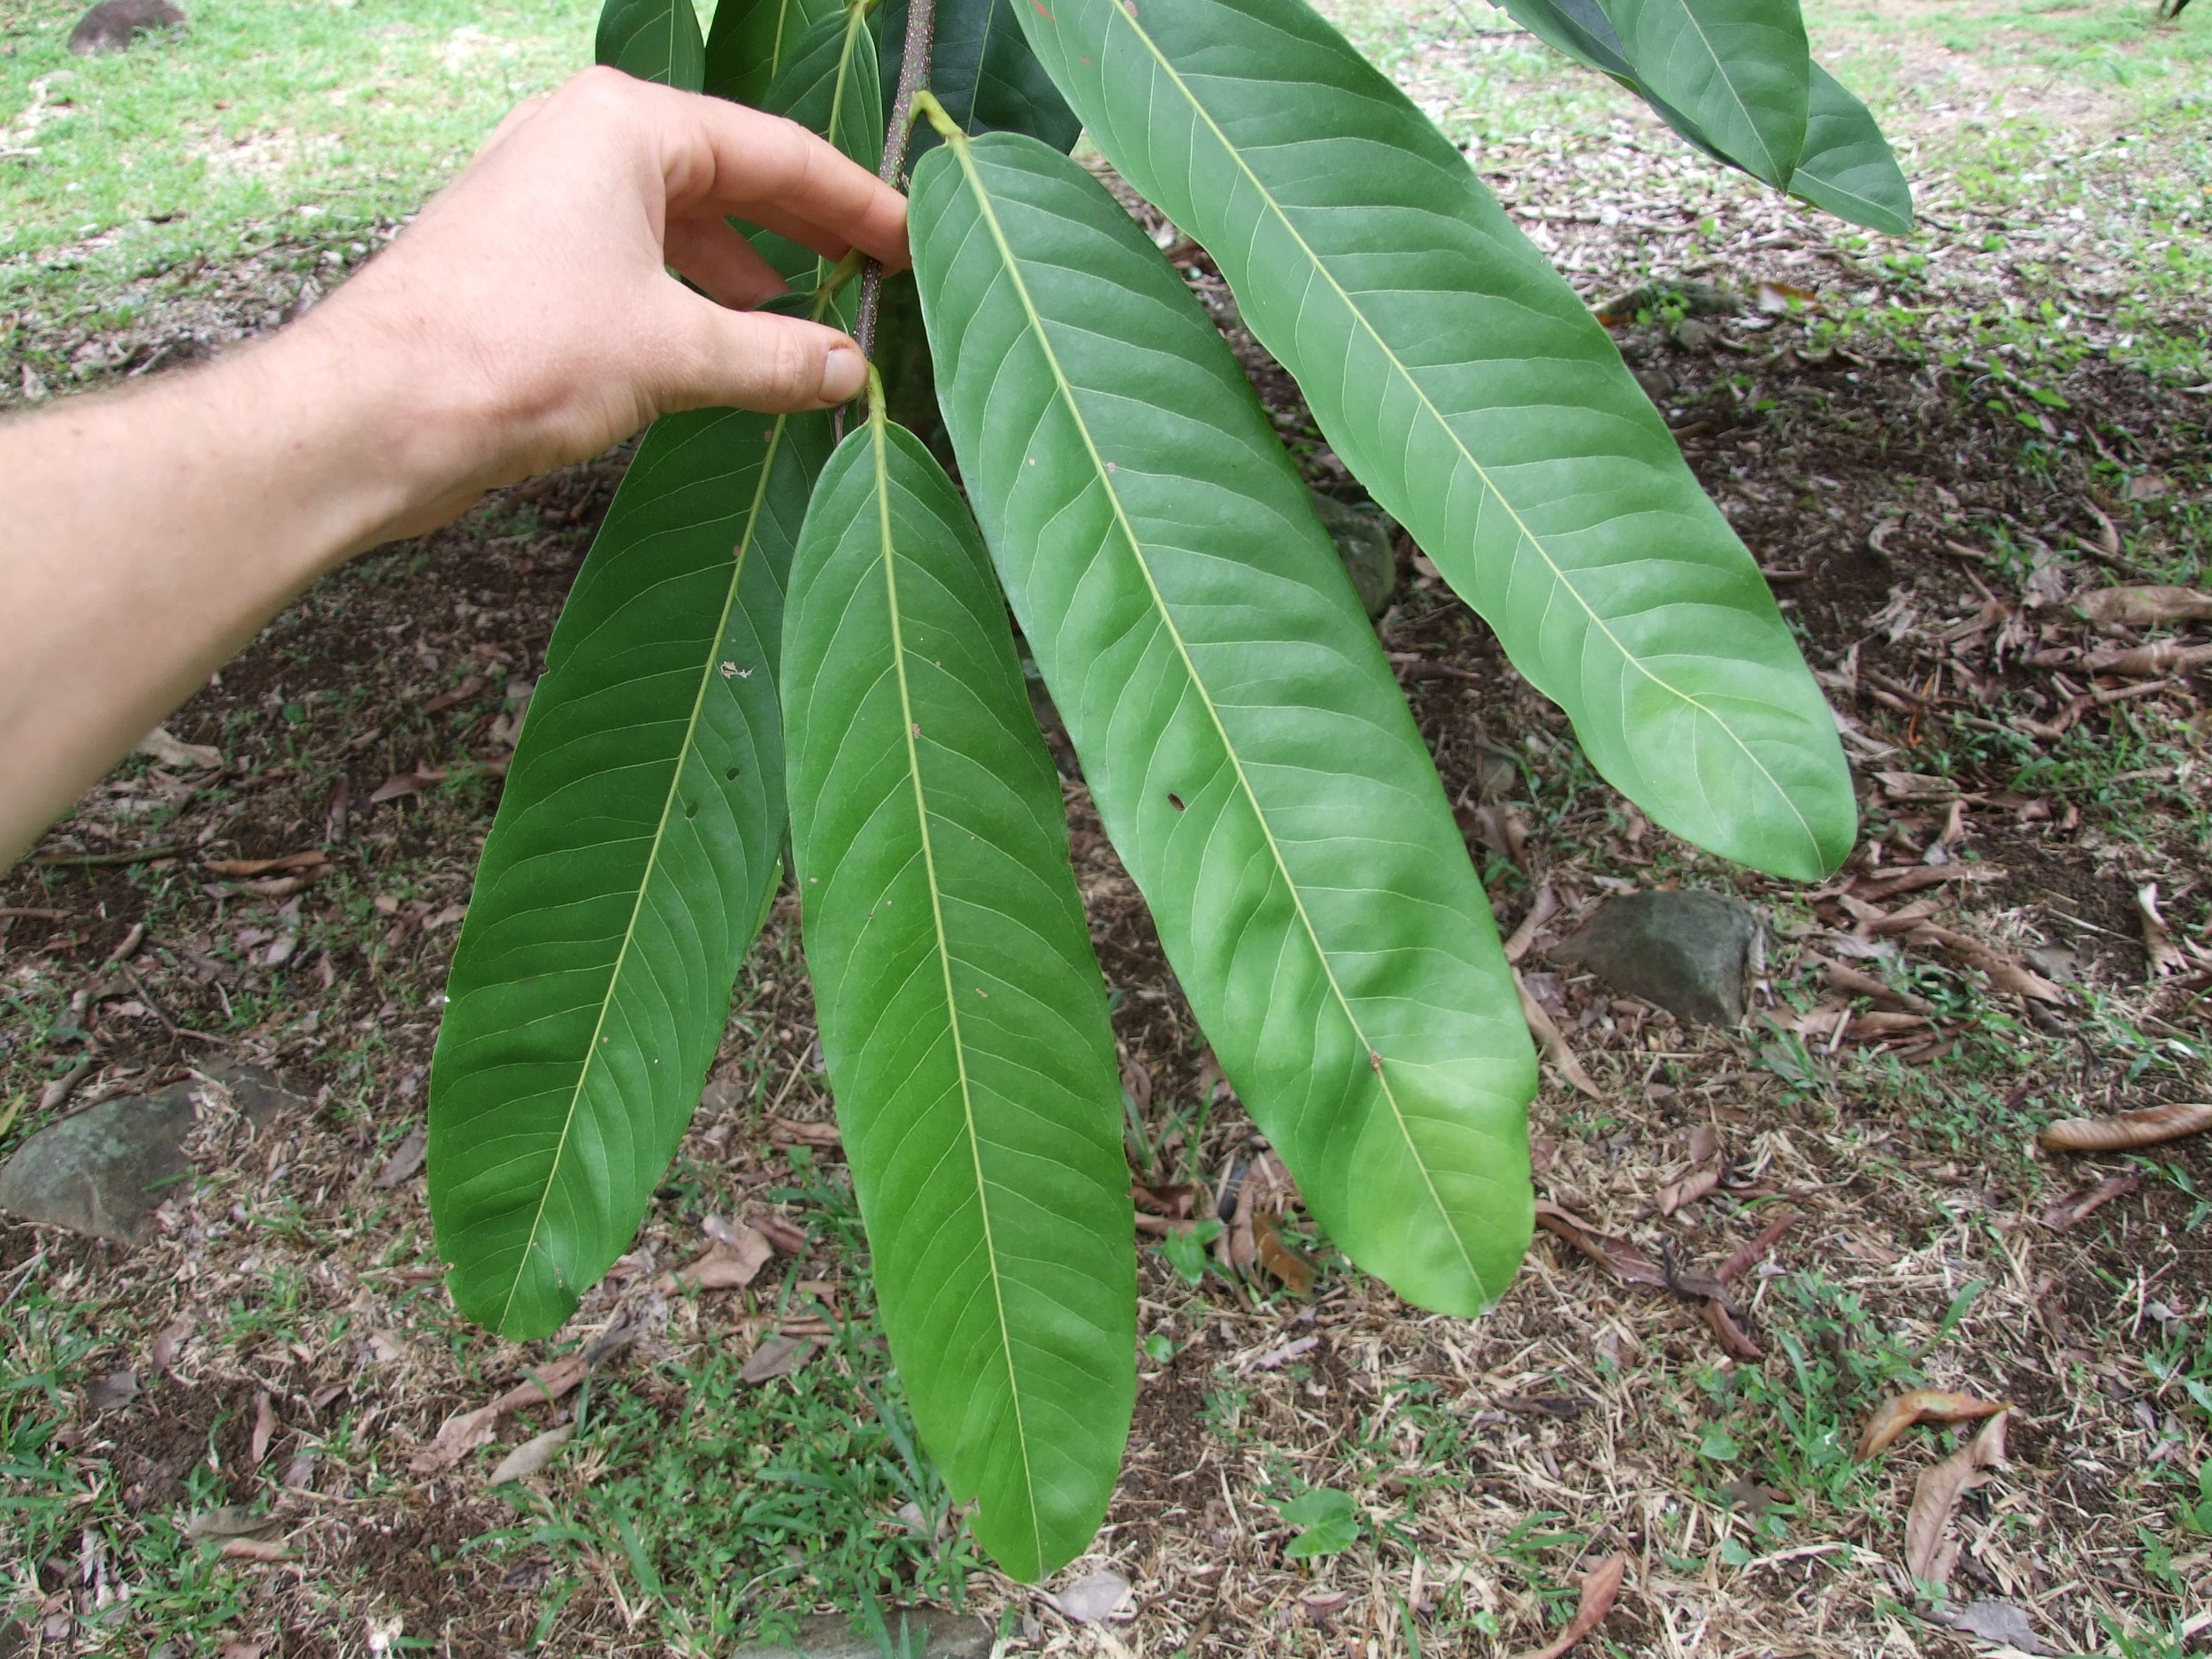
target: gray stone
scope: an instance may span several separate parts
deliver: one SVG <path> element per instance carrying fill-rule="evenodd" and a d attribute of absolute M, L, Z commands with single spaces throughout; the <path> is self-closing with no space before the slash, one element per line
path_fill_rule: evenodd
<path fill-rule="evenodd" d="M 1312 498 L 1317 516 L 1334 544 L 1370 619 L 1379 618 L 1387 609 L 1398 582 L 1394 542 L 1395 520 L 1371 502 L 1355 505 L 1313 490 Z"/>
<path fill-rule="evenodd" d="M 926 1655 L 926 1659 L 987 1659 L 994 1646 L 992 1629 L 974 1616 L 925 1609 L 887 1612 L 885 1621 L 895 1652 Z M 731 1659 L 878 1659 L 882 1651 L 872 1634 L 855 1628 L 849 1617 L 841 1614 L 812 1617 L 801 1621 L 797 1635 L 788 1642 L 749 1643 L 735 1649 Z M 902 1650 L 898 1646 L 901 1617 L 905 1618 L 913 1646 Z"/>
<path fill-rule="evenodd" d="M 152 1213 L 190 1170 L 183 1147 L 197 1117 L 196 1102 L 219 1087 L 259 1133 L 286 1111 L 307 1104 L 264 1068 L 221 1061 L 205 1067 L 204 1073 L 150 1094 L 122 1096 L 103 1102 L 49 1125 L 27 1139 L 0 1172 L 0 1210 L 23 1219 L 56 1225 L 128 1247 L 142 1240 Z"/>
<path fill-rule="evenodd" d="M 187 1081 L 150 1095 L 127 1095 L 106 1101 L 48 1125 L 26 1140 L 0 1172 L 0 1209 L 22 1219 L 52 1225 L 126 1246 L 140 1241 L 153 1211 L 189 1169 L 183 1144 L 196 1120 L 192 1093 L 204 1085 Z"/>
<path fill-rule="evenodd" d="M 1677 890 L 1634 894 L 1608 901 L 1579 932 L 1551 950 L 1552 960 L 1587 968 L 1619 993 L 1666 1009 L 1683 1020 L 1735 1026 L 1745 1018 L 1748 962 L 1758 924 L 1755 911 L 1732 897 L 1702 890 Z"/>

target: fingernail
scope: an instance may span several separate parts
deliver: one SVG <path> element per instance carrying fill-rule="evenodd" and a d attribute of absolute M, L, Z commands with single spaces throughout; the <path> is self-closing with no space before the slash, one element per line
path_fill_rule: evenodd
<path fill-rule="evenodd" d="M 826 403 L 843 403 L 857 396 L 864 386 L 866 376 L 866 362 L 856 348 L 839 343 L 827 351 L 821 383 L 820 396 Z"/>

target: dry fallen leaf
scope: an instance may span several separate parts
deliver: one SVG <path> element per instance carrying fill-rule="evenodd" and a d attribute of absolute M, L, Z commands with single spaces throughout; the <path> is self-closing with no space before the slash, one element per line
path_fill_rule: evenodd
<path fill-rule="evenodd" d="M 2144 585 L 2110 588 L 2087 594 L 2079 602 L 2080 611 L 2101 631 L 2117 627 L 2134 628 L 2212 618 L 2212 595 L 2181 587 Z"/>
<path fill-rule="evenodd" d="M 2047 1209 L 2041 1217 L 2044 1225 L 2055 1231 L 2065 1231 L 2108 1202 L 2135 1189 L 2140 1185 L 2141 1176 L 2132 1171 L 2108 1178 L 2077 1191 Z"/>
<path fill-rule="evenodd" d="M 1053 1603 L 1062 1614 L 1078 1624 L 1091 1624 L 1125 1615 L 1132 1595 L 1130 1581 L 1117 1573 L 1102 1571 L 1087 1575 L 1069 1588 L 1052 1595 Z"/>
<path fill-rule="evenodd" d="M 1560 911 L 1561 906 L 1555 893 L 1549 883 L 1539 887 L 1533 896 L 1529 911 L 1504 943 L 1503 949 L 1508 964 L 1517 964 L 1528 952 L 1543 926 Z"/>
<path fill-rule="evenodd" d="M 444 769 L 420 768 L 411 772 L 396 774 L 385 780 L 367 798 L 367 804 L 376 805 L 398 798 L 417 794 L 426 787 L 445 781 L 449 774 Z"/>
<path fill-rule="evenodd" d="M 840 1133 L 835 1122 L 801 1122 L 772 1116 L 768 1123 L 771 1143 L 780 1146 L 805 1146 L 834 1149 L 841 1146 Z"/>
<path fill-rule="evenodd" d="M 2009 1411 L 2001 1410 L 1990 1418 L 1972 1441 L 1919 1475 L 1906 1521 L 1907 1568 L 1917 1582 L 1940 1584 L 1947 1576 L 1947 1563 L 1939 1562 L 1947 1522 L 1961 1496 L 1986 1479 L 1985 1470 L 2005 1463 L 2004 1431 Z"/>
<path fill-rule="evenodd" d="M 1987 975 L 1993 985 L 2001 990 L 2053 1003 L 2064 1003 L 2067 996 L 2062 988 L 1982 942 L 1922 920 L 1910 926 L 1908 936 L 1913 943 L 1935 943 Z"/>
<path fill-rule="evenodd" d="M 741 1381 L 757 1384 L 790 1374 L 809 1358 L 815 1346 L 811 1339 L 781 1335 L 764 1340 L 747 1361 L 741 1371 Z"/>
<path fill-rule="evenodd" d="M 1576 1614 L 1559 1637 L 1548 1646 L 1520 1655 L 1518 1659 L 1561 1659 L 1576 1643 L 1594 1631 L 1609 1614 L 1621 1588 L 1628 1563 L 1625 1554 L 1616 1554 L 1586 1575 L 1582 1582 L 1580 1598 Z"/>
<path fill-rule="evenodd" d="M 412 1471 L 424 1474 L 450 1468 L 474 1449 L 487 1444 L 495 1437 L 499 1418 L 510 1410 L 558 1399 L 575 1387 L 584 1377 L 592 1360 L 585 1353 L 558 1359 L 541 1368 L 487 1405 L 448 1418 L 433 1441 L 417 1452 L 409 1463 Z"/>
<path fill-rule="evenodd" d="M 308 850 L 270 858 L 210 859 L 204 861 L 204 867 L 212 874 L 230 878 L 245 878 L 313 870 L 330 862 L 327 855 L 319 850 Z"/>
<path fill-rule="evenodd" d="M 1526 1022 L 1544 1054 L 1571 1086 L 1592 1097 L 1601 1098 L 1601 1092 L 1581 1066 L 1552 1018 L 1523 981 L 1517 969 L 1514 978 Z"/>
<path fill-rule="evenodd" d="M 388 1190 L 409 1179 L 423 1167 L 426 1157 L 426 1126 L 419 1124 L 411 1129 L 386 1161 L 372 1183 L 376 1188 Z"/>
<path fill-rule="evenodd" d="M 2128 678 L 2154 679 L 2196 669 L 2212 661 L 2212 644 L 2187 646 L 2176 640 L 2163 640 L 2152 644 L 2088 653 L 2080 659 L 2079 667 L 2092 673 L 2112 674 Z"/>
<path fill-rule="evenodd" d="M 1657 1202 L 1660 1214 L 1671 1217 L 1678 1209 L 1709 1195 L 1720 1186 L 1720 1170 L 1709 1165 L 1695 1169 L 1663 1188 Z"/>
<path fill-rule="evenodd" d="M 280 1542 L 249 1537 L 234 1537 L 227 1540 L 219 1548 L 219 1554 L 222 1558 L 268 1563 L 280 1563 L 291 1559 L 290 1554 Z"/>
<path fill-rule="evenodd" d="M 183 1347 L 195 1333 L 195 1324 L 190 1318 L 180 1318 L 165 1327 L 154 1340 L 151 1350 L 151 1363 L 155 1371 L 166 1373 L 173 1368 Z"/>
<path fill-rule="evenodd" d="M 257 1511 L 246 1505 L 226 1505 L 192 1514 L 181 1527 L 186 1536 L 196 1541 L 240 1537 L 263 1536 L 276 1531 L 280 1525 L 280 1517 L 264 1511 Z"/>
<path fill-rule="evenodd" d="M 1669 1284 L 1664 1271 L 1628 1241 L 1601 1233 L 1578 1217 L 1548 1201 L 1539 1200 L 1534 1206 L 1537 1224 L 1555 1233 L 1595 1261 L 1624 1282 L 1664 1287 Z"/>
<path fill-rule="evenodd" d="M 2212 1128 L 2212 1102 L 2168 1103 L 2098 1118 L 2063 1119 L 2048 1124 L 2038 1135 L 2038 1143 L 2047 1150 L 2085 1152 L 2115 1151 L 2164 1142 Z"/>
<path fill-rule="evenodd" d="M 2170 929 L 2159 910 L 2159 884 L 2152 883 L 2137 889 L 2137 903 L 2152 979 L 2187 971 L 2193 965 L 2189 956 L 2173 942 Z"/>
<path fill-rule="evenodd" d="M 1714 1277 L 1723 1285 L 1732 1283 L 1764 1258 L 1798 1218 L 1794 1212 L 1785 1210 L 1774 1217 L 1760 1233 L 1732 1253 L 1715 1272 Z"/>
<path fill-rule="evenodd" d="M 249 1470 L 257 1468 L 266 1456 L 268 1448 L 276 1428 L 276 1421 L 271 1397 L 265 1390 L 257 1393 L 255 1417 L 244 1465 Z"/>
<path fill-rule="evenodd" d="M 2034 1656 L 2051 1651 L 2035 1633 L 2026 1614 L 2016 1605 L 2003 1601 L 1983 1599 L 1973 1601 L 1967 1606 L 1931 1616 L 1950 1628 Z"/>
<path fill-rule="evenodd" d="M 1314 1263 L 1282 1240 L 1274 1217 L 1262 1212 L 1253 1219 L 1253 1234 L 1257 1263 L 1286 1286 L 1294 1295 L 1306 1295 L 1310 1290 L 1315 1271 Z"/>
<path fill-rule="evenodd" d="M 660 1282 L 664 1290 L 740 1288 L 750 1284 L 774 1252 L 765 1238 L 753 1227 L 739 1227 L 733 1242 L 717 1241 L 693 1261 L 664 1276 Z"/>
<path fill-rule="evenodd" d="M 488 1478 L 487 1486 L 496 1486 L 509 1482 L 528 1479 L 546 1468 L 573 1434 L 573 1424 L 564 1424 L 537 1435 L 510 1451 Z"/>
<path fill-rule="evenodd" d="M 1862 1460 L 1879 1454 L 1911 1426 L 1922 1421 L 1947 1422 L 1990 1417 L 2008 1408 L 2009 1402 L 1988 1402 L 1970 1395 L 1932 1388 L 1914 1389 L 1882 1402 L 1869 1417 L 1856 1451 Z"/>
<path fill-rule="evenodd" d="M 1252 1358 L 1243 1368 L 1246 1371 L 1273 1370 L 1319 1347 L 1318 1336 L 1309 1335 L 1266 1350 Z"/>
<path fill-rule="evenodd" d="M 787 1219 L 775 1216 L 764 1216 L 755 1220 L 751 1225 L 778 1252 L 795 1256 L 803 1255 L 808 1248 L 808 1235 Z"/>
<path fill-rule="evenodd" d="M 138 746 L 138 752 L 164 764 L 181 769 L 222 769 L 224 763 L 220 750 L 212 746 L 185 743 L 168 732 L 165 727 L 157 726 L 142 739 Z"/>
<path fill-rule="evenodd" d="M 87 1391 L 86 1404 L 88 1412 L 96 1415 L 125 1406 L 139 1395 L 140 1386 L 135 1371 L 126 1370 L 111 1373 L 92 1383 Z"/>

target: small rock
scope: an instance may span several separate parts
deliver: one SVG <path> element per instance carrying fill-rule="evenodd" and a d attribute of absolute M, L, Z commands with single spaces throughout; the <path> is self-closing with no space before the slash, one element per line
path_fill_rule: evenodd
<path fill-rule="evenodd" d="M 2027 949 L 2023 954 L 2024 958 L 2036 972 L 2055 981 L 2079 983 L 2082 977 L 2082 964 L 2075 950 L 2063 945 L 2047 944 Z"/>
<path fill-rule="evenodd" d="M 1673 376 L 1662 368 L 1637 368 L 1631 372 L 1640 387 L 1655 404 L 1662 403 L 1673 396 L 1677 388 L 1677 383 Z"/>
<path fill-rule="evenodd" d="M 140 35 L 155 33 L 187 23 L 186 14 L 168 0 L 103 0 L 82 15 L 68 36 L 67 50 L 77 56 L 127 50 Z"/>
<path fill-rule="evenodd" d="M 1394 539 L 1396 522 L 1372 502 L 1353 504 L 1315 491 L 1311 493 L 1316 512 L 1336 548 L 1370 619 L 1378 618 L 1387 610 L 1398 580 Z"/>
<path fill-rule="evenodd" d="M 214 1089 L 224 1093 L 259 1133 L 265 1130 L 285 1111 L 308 1104 L 263 1067 L 224 1062 L 206 1066 L 202 1079 L 188 1079 L 151 1094 L 120 1096 L 54 1122 L 27 1139 L 0 1172 L 0 1210 L 26 1220 L 60 1226 L 127 1247 L 140 1241 L 154 1210 L 172 1194 L 190 1166 L 182 1148 L 203 1102 Z"/>
<path fill-rule="evenodd" d="M 124 1096 L 101 1102 L 42 1129 L 24 1141 L 0 1173 L 0 1209 L 23 1219 L 56 1225 L 128 1247 L 139 1241 L 154 1210 L 189 1168 L 182 1146 L 196 1120 L 192 1095 L 198 1084 L 186 1082 L 150 1095 Z"/>
<path fill-rule="evenodd" d="M 1732 897 L 1696 889 L 1634 894 L 1608 901 L 1585 927 L 1548 953 L 1554 960 L 1587 968 L 1616 990 L 1667 1010 L 1683 1020 L 1735 1026 L 1744 1019 L 1749 954 L 1758 926 L 1755 912 Z"/>
<path fill-rule="evenodd" d="M 1687 318 L 1674 326 L 1671 334 L 1676 343 L 1687 350 L 1702 351 L 1710 349 L 1719 336 L 1719 331 L 1713 326 L 1693 318 Z"/>
<path fill-rule="evenodd" d="M 931 1609 L 885 1610 L 885 1623 L 896 1651 L 925 1652 L 930 1659 L 987 1659 L 995 1646 L 991 1628 L 974 1617 Z M 856 1630 L 846 1615 L 818 1615 L 801 1620 L 797 1633 L 787 1641 L 749 1643 L 735 1649 L 730 1659 L 876 1659 L 883 1650 L 872 1633 Z M 902 1619 L 909 1633 L 906 1647 L 898 1648 Z"/>

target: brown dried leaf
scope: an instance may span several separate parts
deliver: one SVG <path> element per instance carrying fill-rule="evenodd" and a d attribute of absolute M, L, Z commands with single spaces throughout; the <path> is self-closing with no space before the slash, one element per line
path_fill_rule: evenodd
<path fill-rule="evenodd" d="M 1948 1422 L 1989 1417 L 2008 1409 L 2010 1402 L 1989 1402 L 1970 1395 L 1932 1388 L 1912 1389 L 1882 1402 L 1868 1418 L 1856 1451 L 1862 1460 L 1879 1454 L 1910 1427 L 1922 1421 Z"/>
<path fill-rule="evenodd" d="M 1985 973 L 1997 989 L 2053 1003 L 2063 1003 L 2067 998 L 2062 987 L 1983 943 L 1949 930 L 1924 922 L 1912 926 L 1908 936 L 1913 943 L 1934 943 Z"/>
<path fill-rule="evenodd" d="M 1517 969 L 1514 978 L 1526 1023 L 1546 1056 L 1571 1087 L 1594 1098 L 1602 1098 L 1602 1093 L 1580 1065 L 1552 1018 L 1523 981 Z"/>
<path fill-rule="evenodd" d="M 1716 1271 L 1714 1278 L 1724 1286 L 1732 1283 L 1764 1258 L 1778 1240 L 1799 1218 L 1795 1213 L 1786 1210 L 1777 1216 L 1755 1236 L 1732 1253 Z"/>
<path fill-rule="evenodd" d="M 833 1149 L 841 1146 L 840 1133 L 834 1122 L 801 1122 L 772 1116 L 768 1124 L 771 1143 L 780 1146 L 804 1146 Z"/>
<path fill-rule="evenodd" d="M 445 781 L 449 774 L 445 770 L 437 768 L 419 768 L 414 771 L 396 774 L 385 780 L 367 798 L 367 804 L 374 805 L 419 793 L 424 788 Z"/>
<path fill-rule="evenodd" d="M 810 1338 L 779 1335 L 764 1340 L 747 1361 L 741 1371 L 741 1381 L 757 1384 L 787 1375 L 797 1369 L 812 1353 L 815 1344 Z"/>
<path fill-rule="evenodd" d="M 2136 1189 L 2141 1184 L 2140 1173 L 2131 1171 L 2110 1177 L 2078 1190 L 2047 1208 L 2041 1217 L 2044 1225 L 2056 1232 L 2067 1230 L 2110 1201 Z"/>
<path fill-rule="evenodd" d="M 2129 1111 L 2105 1118 L 2058 1120 L 2048 1125 L 2038 1134 L 2038 1143 L 2047 1150 L 2085 1152 L 2116 1151 L 2167 1141 L 2212 1128 L 2212 1102 L 2169 1103 Z"/>
<path fill-rule="evenodd" d="M 166 1372 L 173 1368 L 182 1348 L 194 1333 L 196 1327 L 191 1318 L 180 1318 L 165 1327 L 153 1340 L 150 1362 L 155 1371 Z"/>
<path fill-rule="evenodd" d="M 526 1406 L 555 1401 L 575 1388 L 582 1381 L 591 1362 L 586 1354 L 580 1353 L 562 1357 L 526 1374 L 524 1380 L 498 1397 L 494 1403 L 495 1409 L 503 1413 Z"/>
<path fill-rule="evenodd" d="M 1718 1297 L 1708 1297 L 1701 1304 L 1701 1314 L 1725 1352 L 1734 1358 L 1755 1363 L 1764 1359 L 1764 1353 L 1740 1327 L 1729 1306 Z"/>
<path fill-rule="evenodd" d="M 715 1241 L 707 1250 L 689 1263 L 663 1277 L 665 1290 L 741 1288 L 749 1285 L 773 1254 L 772 1246 L 759 1232 L 749 1226 L 740 1226 L 733 1241 Z"/>
<path fill-rule="evenodd" d="M 1720 1185 L 1720 1172 L 1717 1168 L 1709 1165 L 1695 1169 L 1663 1187 L 1658 1197 L 1658 1210 L 1663 1216 L 1672 1216 L 1678 1209 L 1710 1194 Z"/>
<path fill-rule="evenodd" d="M 2152 644 L 2088 653 L 2080 659 L 2079 666 L 2089 672 L 2140 679 L 2154 679 L 2198 668 L 2212 661 L 2212 644 L 2187 646 L 2176 640 L 2163 640 Z"/>
<path fill-rule="evenodd" d="M 432 1442 L 416 1452 L 410 1461 L 410 1469 L 416 1473 L 432 1473 L 452 1467 L 469 1453 L 493 1440 L 502 1409 L 495 1403 L 449 1417 Z"/>
<path fill-rule="evenodd" d="M 1193 1215 L 1197 1189 L 1192 1183 L 1133 1185 L 1131 1195 L 1137 1210 L 1175 1220 L 1187 1218 Z"/>
<path fill-rule="evenodd" d="M 276 1422 L 271 1397 L 265 1390 L 257 1393 L 254 1421 L 244 1465 L 249 1470 L 257 1468 L 264 1460 L 276 1427 Z"/>
<path fill-rule="evenodd" d="M 2181 623 L 2212 618 L 2212 595 L 2181 587 L 2146 585 L 2109 588 L 2084 595 L 2078 607 L 2087 619 L 2101 631 Z"/>
<path fill-rule="evenodd" d="M 267 1563 L 280 1563 L 292 1559 L 289 1552 L 281 1543 L 249 1537 L 235 1537 L 225 1540 L 219 1548 L 219 1555 L 223 1558 Z"/>
<path fill-rule="evenodd" d="M 211 873 L 228 878 L 243 878 L 311 870 L 330 862 L 327 855 L 319 850 L 308 850 L 275 857 L 257 859 L 211 859 L 204 861 L 204 867 Z"/>
<path fill-rule="evenodd" d="M 1545 1647 L 1520 1655 L 1518 1659 L 1561 1659 L 1575 1644 L 1595 1630 L 1609 1612 L 1619 1593 L 1628 1563 L 1627 1555 L 1615 1554 L 1584 1577 L 1579 1603 L 1575 1616 L 1558 1638 Z"/>
<path fill-rule="evenodd" d="M 793 1256 L 803 1255 L 808 1248 L 808 1237 L 801 1229 L 785 1218 L 776 1216 L 763 1216 L 751 1224 L 778 1252 Z"/>
<path fill-rule="evenodd" d="M 2186 953 L 2176 946 L 2159 908 L 2159 884 L 2152 883 L 2137 889 L 2136 900 L 2152 979 L 2187 972 L 2193 965 Z"/>
<path fill-rule="evenodd" d="M 157 726 L 141 741 L 136 751 L 166 765 L 182 770 L 201 769 L 221 770 L 225 763 L 220 751 L 213 746 L 185 743 L 170 733 L 165 726 Z"/>
<path fill-rule="evenodd" d="M 573 1434 L 573 1424 L 564 1424 L 530 1439 L 510 1451 L 487 1479 L 487 1486 L 496 1486 L 511 1481 L 526 1479 L 546 1468 Z"/>
<path fill-rule="evenodd" d="M 1986 1479 L 1985 1470 L 2005 1463 L 2004 1429 L 2009 1411 L 2000 1409 L 1970 1443 L 1919 1475 L 1906 1521 L 1906 1553 L 1908 1568 L 1915 1580 L 1939 1583 L 1939 1558 L 1947 1522 L 1961 1496 Z"/>
<path fill-rule="evenodd" d="M 1663 1270 L 1628 1241 L 1603 1234 L 1585 1221 L 1548 1201 L 1537 1200 L 1535 1206 L 1536 1223 L 1556 1234 L 1603 1266 L 1623 1282 L 1667 1287 L 1668 1279 Z"/>
<path fill-rule="evenodd" d="M 1548 882 L 1538 888 L 1532 898 L 1529 911 L 1505 942 L 1503 949 L 1508 964 L 1517 964 L 1532 947 L 1539 932 L 1562 909 L 1555 892 Z"/>
<path fill-rule="evenodd" d="M 1314 1263 L 1282 1240 L 1274 1216 L 1263 1212 L 1253 1218 L 1252 1228 L 1257 1263 L 1286 1286 L 1294 1294 L 1302 1296 L 1310 1293 L 1316 1270 Z"/>
<path fill-rule="evenodd" d="M 389 1190 L 410 1179 L 422 1169 L 426 1158 L 426 1125 L 419 1124 L 409 1130 L 371 1183 L 377 1189 Z"/>

